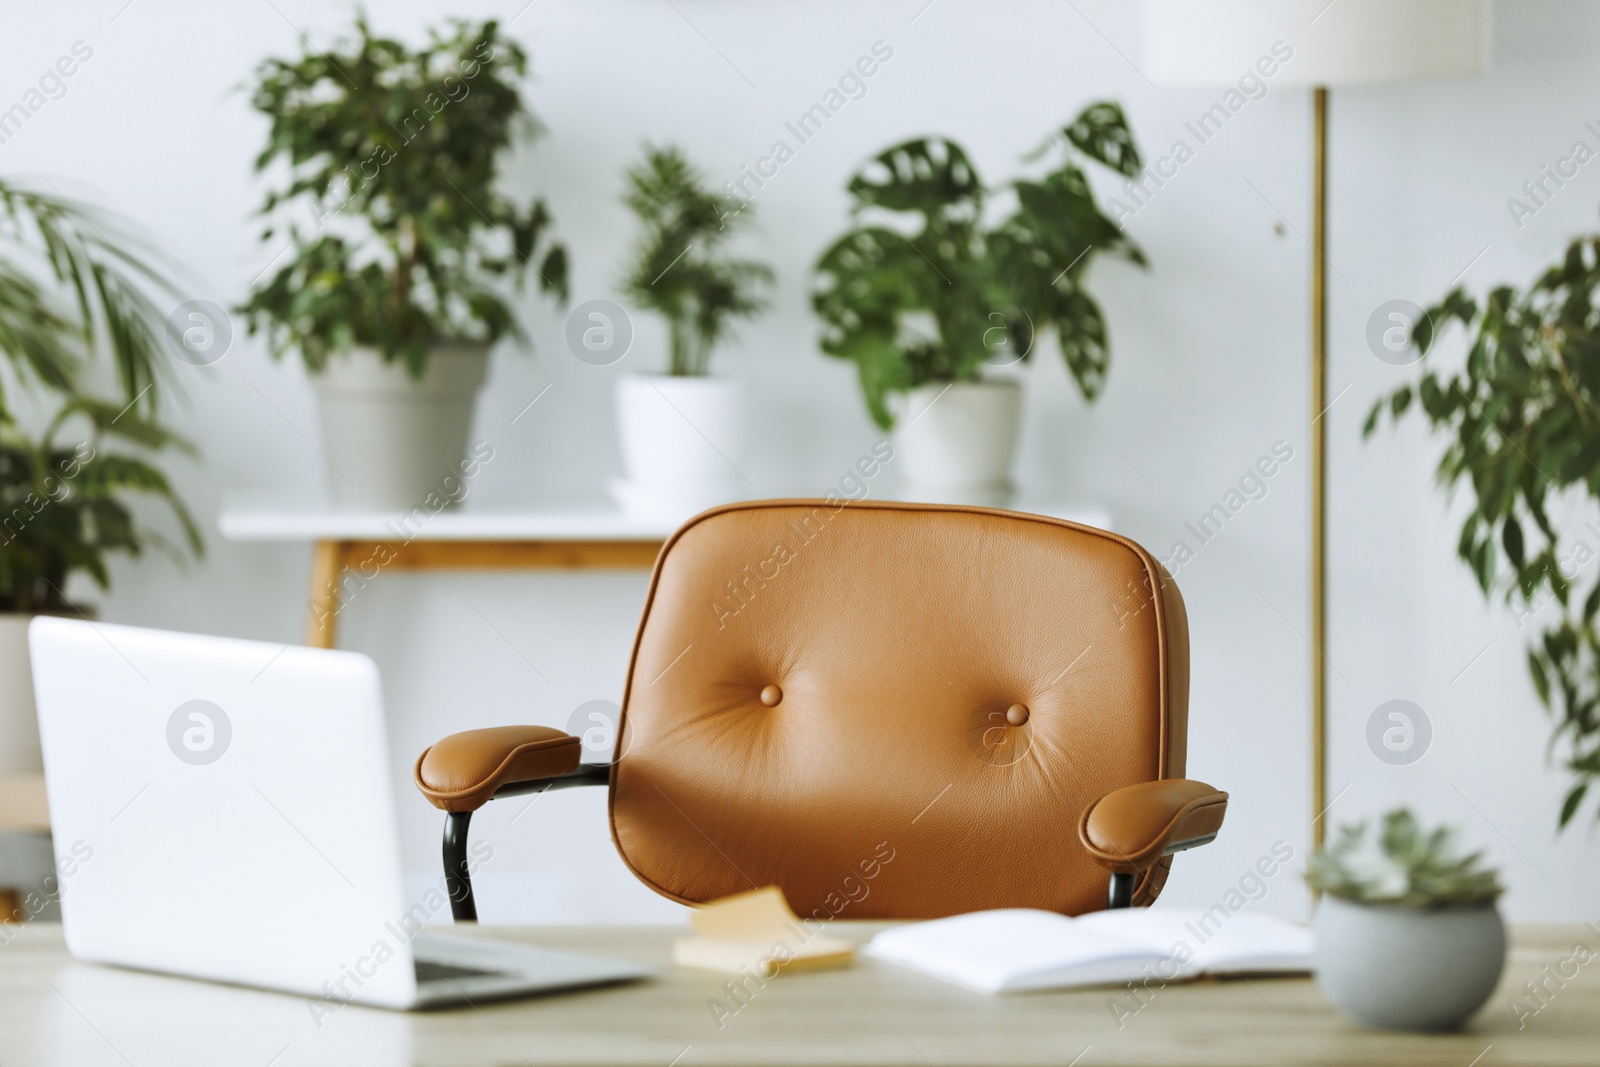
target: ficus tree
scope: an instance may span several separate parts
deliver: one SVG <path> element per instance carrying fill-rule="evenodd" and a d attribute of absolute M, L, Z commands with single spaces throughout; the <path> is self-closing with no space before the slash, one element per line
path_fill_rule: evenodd
<path fill-rule="evenodd" d="M 321 370 L 333 354 L 365 344 L 420 376 L 434 341 L 463 338 L 491 342 L 521 332 L 497 281 L 503 277 L 520 284 L 531 270 L 544 290 L 566 298 L 568 277 L 566 249 L 552 238 L 552 215 L 539 198 L 520 207 L 500 191 L 497 180 L 519 130 L 531 140 L 540 128 L 520 96 L 528 55 L 491 20 L 478 24 L 455 20 L 418 49 L 376 33 L 358 16 L 355 36 L 318 51 L 307 43 L 298 58 L 265 60 L 257 69 L 251 104 L 268 119 L 268 139 L 255 167 L 275 176 L 261 208 L 263 245 L 286 260 L 256 285 L 242 309 L 252 332 L 265 332 L 276 354 L 297 350 L 311 370 Z"/>
<path fill-rule="evenodd" d="M 1422 314 L 1410 330 L 1410 341 L 1423 358 L 1420 376 L 1377 402 L 1367 418 L 1363 433 L 1370 436 L 1385 414 L 1397 420 L 1416 410 L 1448 442 L 1436 473 L 1443 488 L 1465 490 L 1472 505 L 1462 524 L 1457 549 L 1486 597 L 1504 602 L 1539 625 L 1525 655 L 1533 689 L 1555 719 L 1550 746 L 1572 778 L 1558 816 L 1561 827 L 1574 819 L 1600 770 L 1600 551 L 1557 521 L 1556 505 L 1571 501 L 1600 501 L 1600 306 L 1600 236 L 1572 241 L 1563 258 L 1525 289 L 1500 285 L 1479 300 L 1458 287 Z M 1450 370 L 1436 365 L 1433 356 L 1438 338 L 1453 323 L 1466 329 L 1469 345 L 1464 362 Z"/>

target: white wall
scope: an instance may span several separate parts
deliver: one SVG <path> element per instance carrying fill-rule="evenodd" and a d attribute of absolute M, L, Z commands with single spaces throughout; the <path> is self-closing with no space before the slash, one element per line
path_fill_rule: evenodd
<path fill-rule="evenodd" d="M 1528 279 L 1594 218 L 1600 165 L 1592 165 L 1519 230 L 1504 202 L 1600 118 L 1600 22 L 1591 4 L 1532 2 L 1500 5 L 1493 74 L 1482 81 L 1336 92 L 1332 128 L 1332 475 L 1332 820 L 1355 818 L 1401 802 L 1460 825 L 1504 867 L 1515 919 L 1587 918 L 1600 856 L 1587 825 L 1554 835 L 1563 778 L 1544 763 L 1548 724 L 1524 676 L 1521 635 L 1505 610 L 1488 610 L 1454 557 L 1455 523 L 1430 478 L 1437 447 L 1415 426 L 1362 445 L 1358 427 L 1372 398 L 1407 378 L 1366 349 L 1367 316 L 1388 298 L 1431 301 L 1462 271 L 1472 287 Z M 1138 73 L 1137 5 L 1109 0 L 764 3 L 637 0 L 474 0 L 448 6 L 463 15 L 502 15 L 535 57 L 530 95 L 551 136 L 513 166 L 508 188 L 547 194 L 575 258 L 574 301 L 610 295 L 630 226 L 617 202 L 620 170 L 646 139 L 679 142 L 719 182 L 753 161 L 876 40 L 893 46 L 893 59 L 759 195 L 760 227 L 749 243 L 778 269 L 777 307 L 719 359 L 764 414 L 745 467 L 763 493 L 821 492 L 875 440 L 847 368 L 818 356 L 806 299 L 809 263 L 844 223 L 843 179 L 864 156 L 904 136 L 937 131 L 962 141 L 991 182 L 1016 173 L 1020 157 L 1091 98 L 1122 99 L 1148 156 L 1161 155 L 1221 90 L 1156 90 Z M 1103 502 L 1126 532 L 1161 554 L 1280 439 L 1295 449 L 1283 472 L 1178 574 L 1192 615 L 1194 672 L 1190 773 L 1231 790 L 1234 805 L 1220 841 L 1179 861 L 1166 900 L 1208 906 L 1280 839 L 1307 850 L 1307 244 L 1307 93 L 1279 88 L 1246 108 L 1128 223 L 1154 264 L 1148 273 L 1106 263 L 1093 276 L 1113 329 L 1114 363 L 1106 396 L 1084 415 L 1051 386 L 1077 396 L 1053 355 L 1032 366 L 1021 474 L 1032 495 Z M 248 168 L 265 130 L 239 90 L 254 63 L 343 25 L 345 8 L 297 0 L 220 5 L 172 0 L 105 0 L 13 10 L 0 46 L 0 107 L 20 98 L 44 68 L 82 39 L 94 56 L 0 151 L 0 174 L 40 174 L 137 219 L 191 273 L 194 296 L 235 303 L 267 259 L 247 218 L 260 194 Z M 406 785 L 414 752 L 452 729 L 520 720 L 560 725 L 581 701 L 617 697 L 644 576 L 471 576 L 386 576 L 344 615 L 344 645 L 375 655 L 385 673 L 407 858 L 417 878 L 433 872 L 438 819 Z M 477 490 L 486 507 L 597 495 L 619 468 L 609 394 L 617 373 L 650 366 L 662 334 L 642 319 L 633 354 L 618 368 L 592 369 L 564 350 L 562 313 L 530 296 L 521 305 L 537 353 L 498 352 L 476 430 L 498 449 Z M 214 369 L 178 368 L 190 398 L 174 418 L 206 450 L 204 463 L 176 465 L 183 490 L 209 522 L 224 494 L 246 489 L 302 490 L 323 478 L 305 374 L 245 339 Z M 651 919 L 674 910 L 637 884 L 611 853 L 598 791 L 542 797 L 524 819 L 509 805 L 480 818 L 498 853 L 480 881 L 485 919 Z M 104 618 L 286 641 L 300 637 L 306 550 L 231 544 L 213 536 L 208 559 L 187 574 L 160 560 L 119 565 Z M 1412 767 L 1385 766 L 1365 746 L 1367 716 L 1396 696 L 1420 703 L 1434 723 L 1433 749 Z M 441 5 L 375 0 L 367 5 L 378 28 L 414 36 Z M 1295 873 L 1274 877 L 1262 908 L 1299 917 L 1306 900 Z M 551 393 L 513 427 L 509 420 L 547 383 Z"/>

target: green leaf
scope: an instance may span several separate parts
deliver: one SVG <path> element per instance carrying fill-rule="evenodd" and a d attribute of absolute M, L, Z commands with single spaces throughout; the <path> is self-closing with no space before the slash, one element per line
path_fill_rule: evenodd
<path fill-rule="evenodd" d="M 1567 794 L 1562 804 L 1558 824 L 1558 828 L 1565 828 L 1576 813 L 1582 802 L 1587 791 L 1588 783 L 1584 782 L 1572 788 Z"/>
<path fill-rule="evenodd" d="M 1139 174 L 1143 165 L 1130 128 L 1120 105 L 1109 100 L 1087 106 L 1063 132 L 1068 141 L 1086 155 L 1126 177 L 1132 178 Z"/>
<path fill-rule="evenodd" d="M 1535 690 L 1542 704 L 1548 706 L 1550 702 L 1550 691 L 1548 678 L 1543 664 L 1535 652 L 1530 649 L 1527 655 L 1529 672 L 1534 684 Z"/>
<path fill-rule="evenodd" d="M 1507 516 L 1502 527 L 1502 545 L 1505 550 L 1507 558 L 1512 566 L 1520 570 L 1524 564 L 1524 539 L 1520 523 L 1513 516 Z"/>
<path fill-rule="evenodd" d="M 1363 423 L 1362 432 L 1363 438 L 1371 437 L 1378 425 L 1384 405 L 1381 400 L 1373 405 Z"/>
<path fill-rule="evenodd" d="M 963 149 L 953 141 L 943 138 L 918 138 L 895 145 L 881 152 L 864 168 L 847 181 L 847 190 L 859 200 L 861 209 L 919 213 L 936 225 L 948 227 L 956 218 L 974 218 L 982 202 L 984 190 L 977 172 Z"/>
<path fill-rule="evenodd" d="M 1049 321 L 1056 329 L 1060 347 L 1068 368 L 1087 400 L 1094 401 L 1104 387 L 1109 361 L 1109 342 L 1106 323 L 1097 304 L 1087 294 L 1075 290 L 1062 294 L 1052 307 Z"/>
<path fill-rule="evenodd" d="M 1492 541 L 1487 539 L 1477 543 L 1474 548 L 1472 562 L 1474 573 L 1483 592 L 1487 595 L 1493 586 L 1496 559 Z"/>

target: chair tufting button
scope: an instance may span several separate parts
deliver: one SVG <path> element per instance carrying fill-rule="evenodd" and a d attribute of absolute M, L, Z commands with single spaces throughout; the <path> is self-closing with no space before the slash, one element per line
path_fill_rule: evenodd
<path fill-rule="evenodd" d="M 782 691 L 777 685 L 768 685 L 762 689 L 759 698 L 762 704 L 767 707 L 776 707 L 781 701 L 783 696 Z"/>
<path fill-rule="evenodd" d="M 1027 723 L 1029 716 L 1029 709 L 1021 703 L 1011 705 L 1006 712 L 1006 720 L 1012 727 L 1019 727 Z"/>

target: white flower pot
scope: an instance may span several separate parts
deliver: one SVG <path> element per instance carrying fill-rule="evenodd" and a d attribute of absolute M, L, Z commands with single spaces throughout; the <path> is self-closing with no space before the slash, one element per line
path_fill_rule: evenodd
<path fill-rule="evenodd" d="M 0 776 L 42 773 L 42 761 L 29 658 L 27 630 L 34 615 L 29 613 L 0 612 Z"/>
<path fill-rule="evenodd" d="M 631 375 L 617 380 L 617 413 L 625 478 L 614 486 L 616 496 L 628 511 L 671 519 L 684 518 L 706 508 L 744 497 L 749 486 L 736 468 L 743 451 L 744 408 L 742 394 L 735 383 L 719 378 Z"/>
<path fill-rule="evenodd" d="M 1021 410 L 1021 385 L 1015 380 L 925 385 L 909 392 L 898 406 L 894 442 L 903 480 L 902 493 L 906 498 L 935 502 L 1001 506 L 1009 502 L 1014 492 L 1011 471 L 1015 457 Z"/>
<path fill-rule="evenodd" d="M 486 377 L 487 346 L 474 342 L 442 343 L 431 352 L 423 377 L 414 380 L 401 362 L 385 363 L 377 351 L 363 346 L 331 359 L 326 369 L 314 377 L 320 416 L 331 497 L 337 507 L 349 510 L 398 511 L 420 506 L 431 492 L 455 498 L 471 426 L 476 396 Z"/>
<path fill-rule="evenodd" d="M 1315 960 L 1317 981 L 1331 1001 L 1364 1025 L 1379 1029 L 1433 1031 L 1459 1027 L 1485 1003 L 1497 984 L 1505 964 L 1506 940 L 1503 924 L 1494 903 L 1433 909 L 1358 904 L 1324 895 L 1312 925 L 1316 940 Z"/>

